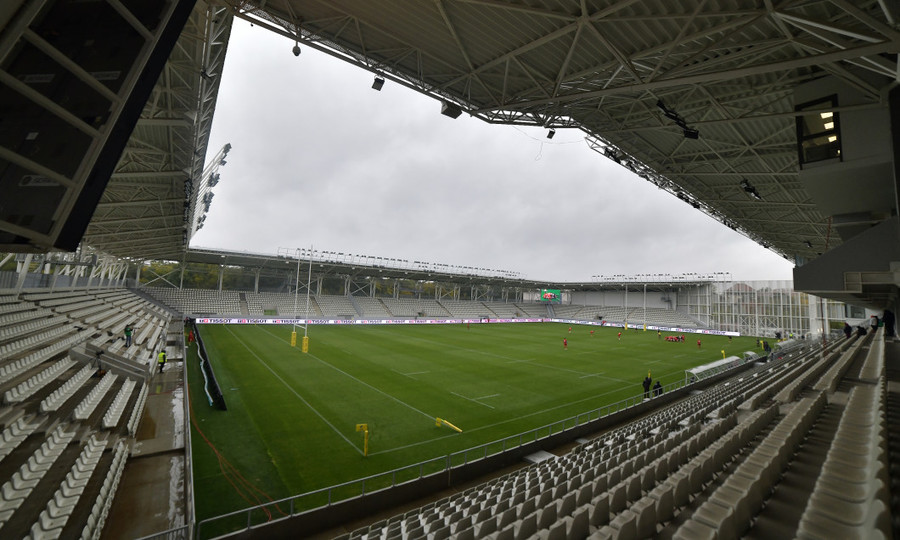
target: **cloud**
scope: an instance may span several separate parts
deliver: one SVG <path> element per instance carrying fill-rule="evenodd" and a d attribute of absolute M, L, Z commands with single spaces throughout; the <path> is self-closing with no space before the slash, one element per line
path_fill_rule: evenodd
<path fill-rule="evenodd" d="M 439 115 L 440 103 L 387 80 L 381 93 L 371 89 L 372 74 L 305 47 L 299 59 L 291 54 L 292 42 L 236 20 L 226 61 L 209 148 L 211 155 L 228 141 L 233 145 L 205 226 L 194 238 L 193 245 L 271 253 L 282 247 L 308 246 L 341 252 L 516 271 L 536 280 L 585 281 L 595 275 L 731 271 L 739 279 L 791 279 L 791 264 L 589 149 L 578 130 L 559 130 L 552 141 L 545 139 L 546 129 L 490 125 L 464 114 L 455 120 Z"/>

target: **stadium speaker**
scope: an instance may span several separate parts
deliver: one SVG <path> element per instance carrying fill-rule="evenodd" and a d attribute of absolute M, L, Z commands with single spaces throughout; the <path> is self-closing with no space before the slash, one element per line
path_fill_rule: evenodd
<path fill-rule="evenodd" d="M 454 119 L 458 117 L 462 112 L 459 106 L 442 100 L 441 114 L 449 117 Z"/>
<path fill-rule="evenodd" d="M 684 137 L 688 139 L 698 139 L 699 137 L 699 131 L 695 129 L 689 128 L 684 128 L 683 133 Z"/>
<path fill-rule="evenodd" d="M 374 80 L 372 85 L 372 89 L 379 91 L 381 90 L 385 82 L 385 78 L 378 77 L 376 76 Z"/>

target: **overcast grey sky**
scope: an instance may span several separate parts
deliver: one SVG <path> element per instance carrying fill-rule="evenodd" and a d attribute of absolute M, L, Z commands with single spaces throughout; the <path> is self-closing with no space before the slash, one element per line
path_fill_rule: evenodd
<path fill-rule="evenodd" d="M 204 227 L 194 238 L 191 245 L 275 254 L 279 248 L 310 247 L 321 250 L 514 271 L 535 280 L 586 281 L 595 275 L 731 271 L 735 279 L 792 279 L 792 264 L 589 149 L 580 130 L 561 130 L 549 141 L 545 129 L 490 125 L 465 114 L 454 120 L 440 114 L 440 103 L 387 80 L 381 93 L 371 89 L 373 75 L 305 46 L 299 58 L 291 54 L 292 41 L 236 19 L 224 68 L 207 158 L 211 159 L 224 143 L 233 144 Z"/>

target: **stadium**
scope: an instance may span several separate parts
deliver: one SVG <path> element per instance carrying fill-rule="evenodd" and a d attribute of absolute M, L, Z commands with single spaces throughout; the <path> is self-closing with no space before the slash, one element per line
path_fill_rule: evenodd
<path fill-rule="evenodd" d="M 641 0 L 496 2 L 491 0 L 408 2 L 13 0 L 0 7 L 2 140 L 0 151 L 0 536 L 6 538 L 739 538 L 900 538 L 900 371 L 895 339 L 900 231 L 898 208 L 900 9 L 887 0 L 694 3 Z M 267 253 L 200 248 L 190 242 L 205 225 L 231 147 L 210 148 L 210 133 L 232 26 L 239 20 L 283 40 L 285 51 L 318 50 L 373 76 L 372 91 L 396 84 L 433 99 L 436 115 L 542 129 L 550 140 L 558 130 L 580 130 L 591 149 L 625 171 L 794 264 L 793 281 L 735 279 L 723 272 L 595 276 L 581 281 L 531 279 L 511 270 L 298 247 Z"/>

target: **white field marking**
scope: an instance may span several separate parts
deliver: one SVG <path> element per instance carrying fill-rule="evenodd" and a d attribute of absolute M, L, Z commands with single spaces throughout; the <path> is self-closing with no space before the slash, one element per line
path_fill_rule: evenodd
<path fill-rule="evenodd" d="M 484 356 L 489 356 L 507 360 L 520 361 L 511 357 L 490 353 L 480 350 L 451 345 L 419 337 L 408 336 L 407 339 L 427 342 L 440 345 L 444 348 L 449 348 L 474 353 Z"/>
<path fill-rule="evenodd" d="M 495 394 L 489 395 L 476 398 L 473 398 L 477 400 L 491 398 L 500 396 L 502 394 L 497 393 Z"/>
<path fill-rule="evenodd" d="M 598 377 L 602 379 L 608 380 L 625 383 L 630 383 L 631 381 L 621 379 L 612 377 L 603 376 L 602 373 L 606 373 L 601 371 L 601 373 L 589 374 L 579 377 L 581 379 L 593 377 Z"/>
<path fill-rule="evenodd" d="M 464 399 L 492 409 L 494 409 L 494 407 L 480 402 L 476 399 L 470 398 L 457 393 L 451 391 L 450 393 L 454 395 Z"/>
<path fill-rule="evenodd" d="M 604 396 L 620 391 L 617 389 L 577 400 L 572 402 L 561 404 L 557 406 L 533 412 L 479 427 L 465 430 L 465 433 L 470 433 L 485 430 L 525 418 L 542 414 Z M 417 442 L 389 449 L 369 453 L 369 456 L 389 453 L 417 446 L 419 446 L 458 435 L 455 433 L 431 439 Z M 585 411 L 578 414 L 583 414 L 594 411 L 603 407 L 598 407 L 589 411 Z"/>
<path fill-rule="evenodd" d="M 660 360 L 652 361 L 647 363 L 648 365 L 652 365 L 654 364 L 667 362 L 670 360 L 668 359 L 662 359 Z"/>
<path fill-rule="evenodd" d="M 538 362 L 526 362 L 530 365 L 563 371 L 574 373 L 580 375 L 594 375 L 592 374 L 583 372 L 555 366 L 537 363 Z"/>
<path fill-rule="evenodd" d="M 512 360 L 505 363 L 509 364 L 518 363 L 523 363 L 530 362 L 536 359 L 532 358 L 529 358 L 527 359 Z"/>
<path fill-rule="evenodd" d="M 424 371 L 416 372 L 404 373 L 399 371 L 392 368 L 390 370 L 400 375 L 415 379 L 411 376 L 416 375 L 418 375 L 430 373 L 430 371 Z"/>
<path fill-rule="evenodd" d="M 231 333 L 234 338 L 238 341 L 265 367 L 292 393 L 297 397 L 325 423 L 361 455 L 363 455 L 363 451 L 354 444 L 305 399 L 279 375 L 263 360 L 242 340 L 226 325 L 226 329 Z"/>
<path fill-rule="evenodd" d="M 431 419 L 435 418 L 435 415 L 430 415 L 399 399 L 369 384 L 346 372 L 310 353 L 305 353 L 310 357 L 348 377 L 369 388 L 400 404 L 405 406 Z M 290 343 L 290 341 L 278 338 L 287 343 Z"/>

